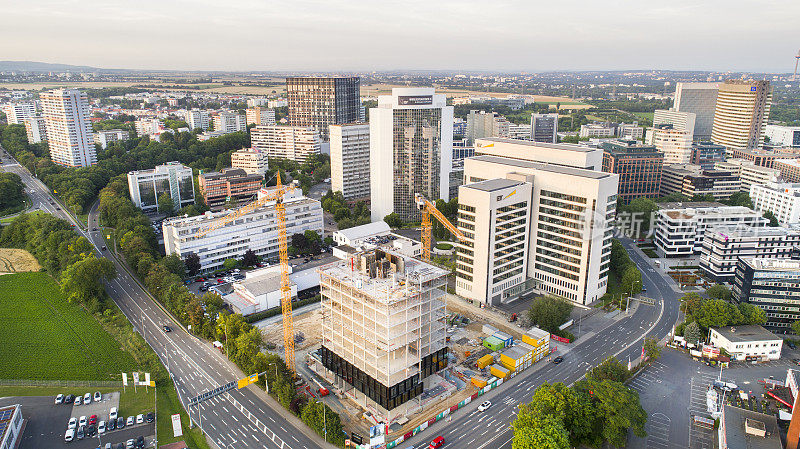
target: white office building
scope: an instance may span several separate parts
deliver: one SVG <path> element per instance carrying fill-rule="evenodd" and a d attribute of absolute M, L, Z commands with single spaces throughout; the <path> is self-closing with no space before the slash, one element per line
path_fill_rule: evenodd
<path fill-rule="evenodd" d="M 531 116 L 531 129 L 530 140 L 537 142 L 557 143 L 558 121 L 559 113 L 549 113 L 545 114 L 539 113 L 533 113 Z"/>
<path fill-rule="evenodd" d="M 713 127 L 719 84 L 715 82 L 705 83 L 697 83 L 677 82 L 676 87 L 675 96 L 673 104 L 673 109 L 679 112 L 695 113 L 694 138 L 698 140 L 710 140 Z"/>
<path fill-rule="evenodd" d="M 129 132 L 125 130 L 117 129 L 110 130 L 101 130 L 94 133 L 94 143 L 100 145 L 102 149 L 106 149 L 109 144 L 116 142 L 127 140 L 129 139 Z"/>
<path fill-rule="evenodd" d="M 467 116 L 466 121 L 466 129 L 465 138 L 470 145 L 476 138 L 492 137 L 508 137 L 510 124 L 503 116 L 496 112 L 490 111 L 485 111 L 471 110 Z"/>
<path fill-rule="evenodd" d="M 151 170 L 142 170 L 129 172 L 127 176 L 129 191 L 132 200 L 135 205 L 144 211 L 155 211 L 158 207 L 158 198 L 165 193 L 169 194 L 173 201 L 175 209 L 194 203 L 194 183 L 192 169 L 177 162 L 169 162 L 164 165 L 160 165 Z"/>
<path fill-rule="evenodd" d="M 787 228 L 779 227 L 719 226 L 708 230 L 704 235 L 699 265 L 704 272 L 713 280 L 718 283 L 733 283 L 737 264 L 740 258 L 753 257 L 780 259 L 789 259 L 795 251 L 800 250 L 800 229 L 792 230 Z"/>
<path fill-rule="evenodd" d="M 206 110 L 193 109 L 186 111 L 185 117 L 188 127 L 192 131 L 196 129 L 207 130 L 210 124 L 210 113 Z"/>
<path fill-rule="evenodd" d="M 243 148 L 245 149 L 238 150 L 231 154 L 231 164 L 232 168 L 239 168 L 245 170 L 246 173 L 251 174 L 258 174 L 264 177 L 268 169 L 268 157 L 266 152 L 251 148 Z"/>
<path fill-rule="evenodd" d="M 258 126 L 269 126 L 276 125 L 276 119 L 275 110 L 273 109 L 258 107 L 251 107 L 246 110 L 246 119 L 247 125 L 254 124 Z"/>
<path fill-rule="evenodd" d="M 749 160 L 737 158 L 716 162 L 713 167 L 717 170 L 729 171 L 733 174 L 739 177 L 741 185 L 740 191 L 749 193 L 753 184 L 766 184 L 778 182 L 781 176 L 781 172 L 777 169 L 760 166 Z"/>
<path fill-rule="evenodd" d="M 247 125 L 246 116 L 237 112 L 229 111 L 223 111 L 213 117 L 214 131 L 226 134 L 235 132 L 246 131 Z"/>
<path fill-rule="evenodd" d="M 623 139 L 628 140 L 636 140 L 641 141 L 644 137 L 644 127 L 638 125 L 638 122 L 633 122 L 632 124 L 620 123 L 617 128 L 617 136 Z"/>
<path fill-rule="evenodd" d="M 579 133 L 579 137 L 584 138 L 607 138 L 614 137 L 616 133 L 615 127 L 609 125 L 597 124 L 585 124 L 581 126 Z"/>
<path fill-rule="evenodd" d="M 693 137 L 696 120 L 696 114 L 692 112 L 684 112 L 678 111 L 673 108 L 668 110 L 654 110 L 653 127 L 664 124 L 671 125 L 674 130 L 688 133 Z"/>
<path fill-rule="evenodd" d="M 800 148 L 800 126 L 765 125 L 765 136 L 770 144 L 776 147 L 787 147 Z"/>
<path fill-rule="evenodd" d="M 475 141 L 474 156 L 482 155 L 497 156 L 527 161 L 544 163 L 577 168 L 584 168 L 590 170 L 602 170 L 603 148 L 594 148 L 575 144 L 565 143 L 556 144 L 541 142 L 523 141 L 505 138 L 483 138 Z"/>
<path fill-rule="evenodd" d="M 34 103 L 9 103 L 2 109 L 6 116 L 6 120 L 8 124 L 24 124 L 26 120 L 36 117 L 36 108 Z"/>
<path fill-rule="evenodd" d="M 59 89 L 51 91 L 39 93 L 46 125 L 51 160 L 57 164 L 72 167 L 86 167 L 95 164 L 97 160 L 95 150 L 87 96 L 83 91 L 68 89 Z"/>
<path fill-rule="evenodd" d="M 702 252 L 703 240 L 707 232 L 719 226 L 765 227 L 768 221 L 761 214 L 743 206 L 723 206 L 716 203 L 695 205 L 689 203 L 681 207 L 671 207 L 658 210 L 655 217 L 654 230 L 654 243 L 662 256 L 667 257 L 689 257 Z"/>
<path fill-rule="evenodd" d="M 21 443 L 21 438 L 23 431 L 23 424 L 22 407 L 19 403 L 0 407 L 0 449 L 16 449 Z"/>
<path fill-rule="evenodd" d="M 251 129 L 251 145 L 253 149 L 266 153 L 267 157 L 285 159 L 303 162 L 313 155 L 321 153 L 321 145 L 318 133 L 311 127 L 276 125 L 278 126 L 257 126 Z"/>
<path fill-rule="evenodd" d="M 687 131 L 675 129 L 672 124 L 660 124 L 648 129 L 646 143 L 655 147 L 660 152 L 664 154 L 664 165 L 681 164 L 685 164 L 691 162 L 692 156 L 692 134 Z"/>
<path fill-rule="evenodd" d="M 397 213 L 402 220 L 419 220 L 420 214 L 413 199 L 417 193 L 432 201 L 439 199 L 449 200 L 450 173 L 452 168 L 453 106 L 447 106 L 445 95 L 435 93 L 433 88 L 394 88 L 391 95 L 378 96 L 378 108 L 370 108 L 370 175 L 371 213 L 372 221 L 379 221 L 391 213 Z"/>
<path fill-rule="evenodd" d="M 253 98 L 248 98 L 246 103 L 248 108 L 253 108 L 257 107 L 266 106 L 268 105 L 270 101 L 268 98 L 264 97 L 255 97 Z"/>
<path fill-rule="evenodd" d="M 233 209 L 212 213 L 208 212 L 200 216 L 171 218 L 163 222 L 163 232 L 166 254 L 175 254 L 183 260 L 188 254 L 193 253 L 199 256 L 202 272 L 212 271 L 221 267 L 226 259 L 241 258 L 248 249 L 268 260 L 277 261 L 279 256 L 279 227 L 275 202 L 268 203 L 203 236 L 197 234 L 205 227 L 229 214 L 235 213 L 237 209 Z M 284 198 L 287 236 L 311 230 L 323 234 L 323 214 L 320 202 L 300 195 L 296 190 L 286 194 Z M 271 188 L 263 188 L 259 193 L 260 198 Z"/>
<path fill-rule="evenodd" d="M 783 339 L 770 332 L 761 326 L 755 325 L 743 325 L 718 328 L 710 328 L 709 333 L 709 343 L 716 348 L 724 349 L 734 361 L 765 361 L 778 360 L 781 354 Z"/>
<path fill-rule="evenodd" d="M 329 125 L 330 153 L 331 179 L 331 190 L 335 192 L 341 192 L 346 200 L 370 200 L 370 125 L 365 123 L 356 124 Z"/>
<path fill-rule="evenodd" d="M 752 184 L 750 191 L 750 196 L 755 210 L 761 213 L 769 211 L 773 213 L 781 225 L 786 225 L 800 223 L 800 183 L 770 183 L 765 185 L 759 184 Z"/>
<path fill-rule="evenodd" d="M 46 120 L 42 117 L 34 117 L 25 121 L 26 132 L 29 143 L 33 144 L 42 142 L 47 140 Z"/>

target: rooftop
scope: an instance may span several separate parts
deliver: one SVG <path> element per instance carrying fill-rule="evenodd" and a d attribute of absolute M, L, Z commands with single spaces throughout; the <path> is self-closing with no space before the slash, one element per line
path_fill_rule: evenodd
<path fill-rule="evenodd" d="M 576 144 L 564 143 L 557 143 L 537 142 L 525 140 L 497 137 L 485 137 L 476 139 L 476 141 L 484 141 L 519 145 L 544 148 L 579 152 L 584 153 L 594 152 L 596 150 L 589 147 Z M 476 148 L 480 148 L 480 145 L 476 145 Z"/>
<path fill-rule="evenodd" d="M 391 231 L 391 227 L 384 221 L 377 221 L 362 225 L 344 229 L 335 232 L 352 241 L 379 234 L 389 233 Z"/>
<path fill-rule="evenodd" d="M 742 342 L 778 340 L 783 340 L 763 327 L 758 325 L 743 325 L 739 326 L 734 326 L 715 328 L 711 328 L 730 342 Z"/>
<path fill-rule="evenodd" d="M 731 238 L 764 237 L 784 237 L 788 234 L 796 234 L 796 232 L 792 232 L 786 228 L 780 227 L 773 227 L 763 226 L 759 227 L 739 224 L 730 226 L 722 225 L 715 226 L 711 230 L 714 234 L 722 236 L 726 239 Z"/>
<path fill-rule="evenodd" d="M 280 271 L 275 271 L 269 272 L 243 280 L 240 284 L 254 296 L 258 296 L 276 291 L 280 289 L 281 281 L 281 276 Z"/>
<path fill-rule="evenodd" d="M 525 168 L 534 169 L 551 172 L 594 179 L 603 179 L 612 176 L 612 174 L 597 171 L 536 162 L 531 162 L 518 159 L 495 156 L 483 155 L 470 158 L 470 160 L 487 162 Z"/>
<path fill-rule="evenodd" d="M 783 271 L 796 273 L 800 272 L 800 260 L 769 258 L 749 257 L 744 258 L 740 258 L 741 261 L 756 270 Z"/>
<path fill-rule="evenodd" d="M 226 179 L 231 178 L 251 178 L 255 180 L 260 180 L 264 178 L 260 175 L 256 174 L 248 174 L 244 169 L 238 168 L 225 168 L 220 172 L 213 172 L 203 173 L 199 175 L 201 177 L 206 180 Z"/>
<path fill-rule="evenodd" d="M 492 179 L 478 182 L 466 185 L 465 187 L 483 191 L 490 192 L 515 186 L 522 184 L 521 182 L 501 178 Z"/>
<path fill-rule="evenodd" d="M 14 410 L 21 405 L 16 404 L 14 405 L 7 406 L 0 408 L 0 441 L 2 441 L 14 415 Z"/>
<path fill-rule="evenodd" d="M 782 449 L 783 447 L 780 437 L 777 420 L 774 416 L 760 413 L 728 405 L 725 405 L 723 410 L 725 423 L 727 449 Z M 752 432 L 764 434 L 764 436 L 757 435 Z"/>
<path fill-rule="evenodd" d="M 754 211 L 744 206 L 720 206 L 718 207 L 689 207 L 670 209 L 660 209 L 658 213 L 662 213 L 673 219 L 684 219 L 726 217 L 761 217 L 761 214 Z"/>

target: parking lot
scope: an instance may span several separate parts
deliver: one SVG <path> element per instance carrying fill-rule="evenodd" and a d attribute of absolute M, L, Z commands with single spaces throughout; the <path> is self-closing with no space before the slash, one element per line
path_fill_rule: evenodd
<path fill-rule="evenodd" d="M 146 447 L 154 447 L 155 423 L 146 423 L 108 432 L 98 437 L 84 439 L 66 443 L 64 437 L 68 422 L 71 417 L 90 416 L 96 413 L 98 420 L 107 420 L 109 411 L 119 399 L 118 393 L 112 393 L 104 396 L 103 401 L 97 404 L 83 405 L 76 407 L 70 404 L 55 405 L 53 396 L 33 396 L 0 398 L 0 406 L 15 404 L 21 404 L 23 417 L 26 421 L 19 449 L 61 448 L 93 449 L 111 442 L 114 448 L 120 443 L 124 443 L 129 439 L 135 439 L 140 436 L 144 436 L 146 441 Z"/>

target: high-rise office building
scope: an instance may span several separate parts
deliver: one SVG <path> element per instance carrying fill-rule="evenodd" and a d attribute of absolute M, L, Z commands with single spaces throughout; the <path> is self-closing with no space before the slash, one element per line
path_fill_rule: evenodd
<path fill-rule="evenodd" d="M 51 160 L 60 165 L 75 167 L 84 167 L 92 165 L 97 162 L 90 118 L 88 100 L 86 94 L 82 91 L 70 89 L 58 89 L 47 92 L 42 92 L 40 96 L 47 132 Z"/>
<path fill-rule="evenodd" d="M 244 169 L 238 168 L 225 168 L 220 172 L 213 172 L 201 173 L 198 177 L 198 184 L 206 204 L 212 211 L 217 211 L 222 209 L 226 203 L 231 201 L 235 204 L 243 204 L 255 199 L 263 180 L 263 176 L 259 174 L 248 174 Z"/>
<path fill-rule="evenodd" d="M 664 154 L 664 164 L 677 164 L 690 163 L 692 156 L 692 134 L 688 131 L 676 129 L 673 124 L 658 124 L 648 130 L 646 141 L 647 145 L 653 145 L 656 149 Z"/>
<path fill-rule="evenodd" d="M 26 120 L 36 117 L 36 108 L 34 103 L 9 103 L 2 109 L 6 116 L 6 120 L 8 124 L 24 124 Z"/>
<path fill-rule="evenodd" d="M 251 129 L 251 145 L 253 149 L 266 153 L 268 158 L 278 158 L 301 162 L 305 162 L 312 155 L 320 153 L 320 142 L 318 134 L 312 127 L 288 126 L 278 125 L 274 126 L 257 126 Z"/>
<path fill-rule="evenodd" d="M 749 149 L 761 147 L 764 141 L 765 129 L 769 115 L 772 96 L 772 89 L 768 81 L 728 80 L 719 85 L 712 136 L 712 142 L 726 146 L 728 157 L 731 157 L 734 149 Z"/>
<path fill-rule="evenodd" d="M 765 125 L 765 135 L 769 140 L 770 144 L 777 147 L 789 147 L 800 148 L 800 126 Z"/>
<path fill-rule="evenodd" d="M 659 196 L 664 154 L 652 146 L 645 146 L 636 141 L 621 141 L 603 143 L 603 163 L 602 172 L 619 174 L 618 195 L 618 203 L 627 205 L 633 200 L 639 198 L 654 198 Z"/>
<path fill-rule="evenodd" d="M 533 113 L 531 116 L 531 140 L 537 142 L 557 143 L 558 121 L 558 113 L 541 114 L 537 113 Z"/>
<path fill-rule="evenodd" d="M 664 124 L 672 125 L 674 130 L 687 132 L 693 137 L 696 120 L 696 114 L 692 112 L 681 112 L 673 109 L 667 110 L 655 110 L 654 114 L 653 123 L 654 127 Z"/>
<path fill-rule="evenodd" d="M 773 212 L 780 225 L 786 225 L 800 223 L 800 183 L 779 183 L 775 182 L 764 185 L 760 184 L 751 184 L 750 195 L 754 208 L 758 213 Z"/>
<path fill-rule="evenodd" d="M 694 83 L 678 82 L 676 85 L 675 97 L 673 107 L 674 111 L 694 113 L 696 116 L 694 128 L 694 138 L 698 140 L 709 140 L 711 137 L 715 113 L 718 89 L 719 83 Z"/>
<path fill-rule="evenodd" d="M 690 164 L 699 165 L 704 170 L 708 170 L 713 169 L 716 163 L 726 160 L 725 147 L 721 145 L 716 145 L 709 141 L 694 142 L 691 149 L 692 153 Z"/>
<path fill-rule="evenodd" d="M 728 171 L 712 169 L 708 171 L 697 165 L 688 164 L 665 164 L 662 169 L 662 175 L 660 192 L 661 196 L 677 193 L 692 198 L 697 195 L 712 195 L 715 200 L 726 200 L 732 195 L 739 192 L 741 188 L 741 182 L 738 175 Z"/>
<path fill-rule="evenodd" d="M 358 122 L 360 118 L 361 105 L 360 96 L 360 77 L 286 77 L 286 91 L 288 106 L 288 116 L 289 124 L 293 126 L 312 127 L 317 131 L 324 142 L 328 140 L 329 125 Z"/>
<path fill-rule="evenodd" d="M 437 93 L 431 88 L 394 88 L 391 95 L 378 96 L 378 107 L 370 109 L 370 169 L 371 211 L 372 221 L 382 220 L 386 215 L 395 212 L 404 220 L 419 220 L 420 214 L 413 199 L 418 192 L 431 201 L 438 199 L 449 200 L 450 173 L 452 168 L 452 141 L 453 107 L 447 106 L 445 96 Z"/>
<path fill-rule="evenodd" d="M 780 170 L 756 165 L 751 161 L 743 159 L 728 159 L 725 161 L 717 162 L 713 168 L 717 170 L 728 171 L 740 178 L 740 191 L 745 192 L 749 194 L 751 186 L 755 184 L 765 184 L 778 182 L 781 176 Z"/>
<path fill-rule="evenodd" d="M 765 327 L 778 331 L 785 332 L 791 328 L 791 324 L 800 318 L 800 260 L 758 257 L 740 258 L 736 264 L 732 293 L 735 299 L 740 302 L 749 302 L 765 311 L 767 320 Z"/>
<path fill-rule="evenodd" d="M 267 126 L 272 125 L 276 125 L 276 117 L 274 109 L 259 107 L 253 107 L 246 110 L 247 125 L 254 124 L 258 126 L 265 125 Z"/>
<path fill-rule="evenodd" d="M 346 200 L 370 200 L 370 129 L 369 124 L 363 123 L 356 124 L 331 125 L 329 129 L 330 144 L 331 190 L 341 192 Z"/>
<path fill-rule="evenodd" d="M 45 119 L 41 117 L 34 117 L 25 121 L 26 132 L 29 143 L 33 144 L 42 142 L 47 140 L 47 136 L 46 125 Z"/>
<path fill-rule="evenodd" d="M 489 155 L 536 162 L 593 170 L 600 170 L 602 166 L 603 154 L 603 149 L 568 143 L 560 143 L 556 144 L 539 142 L 525 141 L 495 137 L 478 139 L 475 143 L 474 156 Z"/>

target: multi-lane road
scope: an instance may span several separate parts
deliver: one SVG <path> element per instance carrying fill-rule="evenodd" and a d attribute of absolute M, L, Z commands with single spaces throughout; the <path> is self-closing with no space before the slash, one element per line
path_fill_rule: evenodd
<path fill-rule="evenodd" d="M 191 335 L 179 325 L 153 300 L 110 252 L 100 250 L 106 243 L 100 230 L 96 205 L 90 210 L 87 230 L 82 230 L 74 218 L 60 207 L 44 184 L 1 150 L 3 157 L 2 170 L 17 173 L 22 179 L 34 207 L 44 210 L 75 225 L 76 231 L 83 235 L 95 246 L 99 257 L 108 257 L 115 265 L 118 275 L 106 285 L 107 292 L 142 336 L 158 355 L 171 374 L 183 404 L 204 391 L 243 377 L 243 373 L 208 343 Z M 191 415 L 207 434 L 213 448 L 286 448 L 297 449 L 329 446 L 306 426 L 286 412 L 260 389 L 252 386 L 241 390 L 234 390 L 191 409 Z M 173 330 L 167 333 L 162 328 L 168 324 Z"/>

